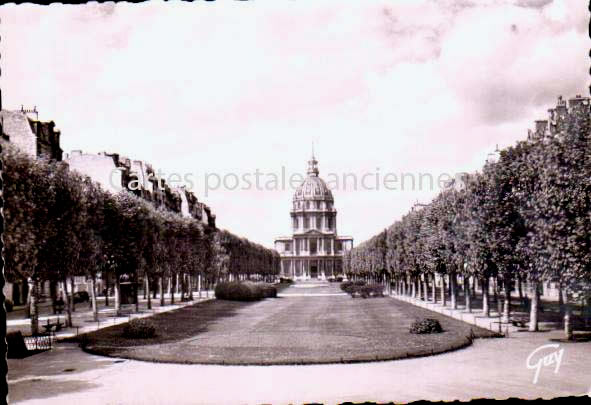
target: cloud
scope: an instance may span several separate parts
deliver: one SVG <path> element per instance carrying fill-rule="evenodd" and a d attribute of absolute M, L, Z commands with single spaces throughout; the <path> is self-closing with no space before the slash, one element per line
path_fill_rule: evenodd
<path fill-rule="evenodd" d="M 321 173 L 409 172 L 448 173 L 476 170 L 496 143 L 505 146 L 524 137 L 533 120 L 544 116 L 558 94 L 570 95 L 582 92 L 588 82 L 587 6 L 578 0 L 545 1 L 521 0 L 406 0 L 393 2 L 335 2 L 177 3 L 156 3 L 67 6 L 53 5 L 42 9 L 32 5 L 2 6 L 2 84 L 5 107 L 37 105 L 43 119 L 53 119 L 61 129 L 64 150 L 114 151 L 147 161 L 167 172 L 194 173 L 197 195 L 214 207 L 220 225 L 270 247 L 274 236 L 289 232 L 289 208 L 293 190 L 275 191 L 241 190 L 204 193 L 204 173 L 278 172 L 303 172 L 314 140 Z M 417 200 L 428 201 L 437 190 L 373 191 L 335 190 L 340 230 L 362 241 L 398 218 Z"/>

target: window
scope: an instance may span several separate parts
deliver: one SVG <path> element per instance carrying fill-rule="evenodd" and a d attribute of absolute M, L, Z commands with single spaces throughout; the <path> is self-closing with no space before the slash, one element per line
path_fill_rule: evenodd
<path fill-rule="evenodd" d="M 322 224 L 321 223 L 322 218 L 319 214 L 316 218 L 316 229 L 320 230 L 322 228 Z"/>
<path fill-rule="evenodd" d="M 310 242 L 310 254 L 316 254 L 317 252 L 317 240 L 315 239 L 311 239 Z"/>
<path fill-rule="evenodd" d="M 293 228 L 296 229 L 298 228 L 298 219 L 299 218 L 295 217 L 293 219 Z"/>
<path fill-rule="evenodd" d="M 310 209 L 311 207 L 311 201 L 307 201 L 307 208 Z"/>
<path fill-rule="evenodd" d="M 305 230 L 309 229 L 310 225 L 309 217 L 305 216 L 304 217 L 304 228 Z"/>
<path fill-rule="evenodd" d="M 332 254 L 332 240 L 330 239 L 326 239 L 325 244 L 326 253 L 328 254 Z"/>
<path fill-rule="evenodd" d="M 301 243 L 300 239 L 296 239 L 295 241 L 295 245 L 296 255 L 299 255 L 301 244 Z"/>
<path fill-rule="evenodd" d="M 287 252 L 291 252 L 291 242 L 285 242 L 285 251 Z"/>
<path fill-rule="evenodd" d="M 332 219 L 329 215 L 327 218 L 327 226 L 328 230 L 332 230 Z"/>
<path fill-rule="evenodd" d="M 342 251 L 342 241 L 336 241 L 336 246 L 335 250 L 338 251 Z"/>
<path fill-rule="evenodd" d="M 319 201 L 315 201 L 315 203 L 316 209 L 320 209 L 321 207 L 321 202 Z"/>

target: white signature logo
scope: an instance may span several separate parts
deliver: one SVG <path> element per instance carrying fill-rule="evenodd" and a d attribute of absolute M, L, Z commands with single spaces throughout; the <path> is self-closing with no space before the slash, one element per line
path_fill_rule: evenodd
<path fill-rule="evenodd" d="M 537 348 L 531 352 L 526 361 L 526 367 L 529 369 L 535 369 L 535 374 L 533 380 L 533 384 L 537 383 L 542 366 L 546 367 L 550 366 L 555 365 L 554 371 L 555 375 L 559 370 L 564 352 L 563 348 L 559 350 L 558 349 L 560 345 L 558 344 L 546 344 L 548 345 L 543 345 Z M 550 348 L 557 349 L 541 357 L 537 356 L 540 352 L 546 349 L 551 349 Z M 538 360 L 534 362 L 535 358 Z"/>

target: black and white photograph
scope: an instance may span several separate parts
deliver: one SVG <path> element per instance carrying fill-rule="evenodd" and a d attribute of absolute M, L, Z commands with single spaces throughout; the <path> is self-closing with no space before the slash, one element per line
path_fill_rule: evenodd
<path fill-rule="evenodd" d="M 399 403 L 512 399 L 585 402 L 591 397 L 591 191 L 590 4 L 588 0 L 268 0 L 169 1 L 152 0 L 140 2 L 8 3 L 0 5 L 0 276 L 2 374 L 0 404 L 292 404 Z"/>

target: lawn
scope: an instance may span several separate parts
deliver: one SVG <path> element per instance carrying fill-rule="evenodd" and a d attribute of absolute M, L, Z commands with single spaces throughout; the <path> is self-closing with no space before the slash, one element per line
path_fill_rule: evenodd
<path fill-rule="evenodd" d="M 314 293 L 315 288 L 289 287 L 285 293 L 297 291 L 298 296 L 282 297 L 247 303 L 215 300 L 200 303 L 177 310 L 156 315 L 150 318 L 156 326 L 157 336 L 149 339 L 127 339 L 122 337 L 123 325 L 117 325 L 88 334 L 84 339 L 85 350 L 95 354 L 160 362 L 214 364 L 295 364 L 352 362 L 398 359 L 435 354 L 464 347 L 470 344 L 470 337 L 492 337 L 491 332 L 433 312 L 390 298 L 353 299 L 339 294 L 338 285 L 328 288 L 336 295 L 300 296 L 303 291 Z M 414 335 L 409 333 L 409 326 L 416 319 L 426 317 L 438 319 L 443 327 L 444 333 L 427 335 Z M 321 291 L 328 291 L 325 285 Z"/>

